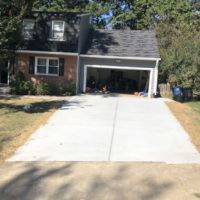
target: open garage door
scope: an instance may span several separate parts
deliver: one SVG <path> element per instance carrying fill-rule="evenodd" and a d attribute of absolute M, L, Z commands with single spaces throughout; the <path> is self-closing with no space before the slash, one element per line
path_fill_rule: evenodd
<path fill-rule="evenodd" d="M 149 97 L 151 96 L 152 92 L 152 75 L 153 71 L 152 68 L 140 68 L 112 66 L 98 65 L 85 65 L 84 68 L 84 78 L 83 91 L 86 92 L 89 90 L 96 91 L 102 91 L 103 89 L 107 90 L 111 92 L 121 93 L 132 94 L 136 92 L 143 92 Z"/>

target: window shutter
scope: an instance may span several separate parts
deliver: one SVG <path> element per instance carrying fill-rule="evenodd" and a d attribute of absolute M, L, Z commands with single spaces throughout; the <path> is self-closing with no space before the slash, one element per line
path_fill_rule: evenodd
<path fill-rule="evenodd" d="M 60 58 L 59 61 L 59 76 L 64 76 L 64 58 Z"/>
<path fill-rule="evenodd" d="M 67 41 L 65 40 L 67 40 L 67 35 L 66 34 L 67 26 L 65 21 L 64 23 L 64 27 L 63 40 Z"/>
<path fill-rule="evenodd" d="M 35 70 L 35 58 L 34 57 L 30 57 L 29 62 L 29 72 L 30 74 L 34 74 Z"/>
<path fill-rule="evenodd" d="M 52 38 L 52 21 L 47 21 L 46 32 L 46 38 Z"/>

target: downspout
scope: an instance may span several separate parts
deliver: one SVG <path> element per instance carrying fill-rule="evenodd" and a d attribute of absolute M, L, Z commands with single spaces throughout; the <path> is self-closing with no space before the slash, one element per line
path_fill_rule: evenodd
<path fill-rule="evenodd" d="M 10 82 L 10 60 L 8 60 L 7 70 L 8 74 L 8 76 L 7 79 L 8 77 L 7 83 L 9 86 Z"/>
<path fill-rule="evenodd" d="M 152 81 L 153 71 L 151 68 L 149 76 L 149 84 L 148 93 L 148 97 L 151 98 L 152 96 Z"/>
<path fill-rule="evenodd" d="M 80 63 L 80 52 L 78 52 L 77 59 L 77 64 L 76 68 L 77 66 L 76 71 L 76 96 L 79 92 L 79 71 L 80 65 L 79 67 Z"/>
<path fill-rule="evenodd" d="M 80 60 L 81 46 L 81 34 L 80 36 L 81 32 L 81 28 L 82 29 L 81 25 L 82 23 L 81 24 L 82 19 L 80 19 L 80 29 L 78 39 L 78 53 L 77 57 L 76 72 L 76 96 L 79 92 L 79 70 Z"/>

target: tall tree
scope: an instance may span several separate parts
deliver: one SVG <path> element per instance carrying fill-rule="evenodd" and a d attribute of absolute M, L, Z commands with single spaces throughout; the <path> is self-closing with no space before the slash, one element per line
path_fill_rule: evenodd
<path fill-rule="evenodd" d="M 89 1 L 90 0 L 37 0 L 35 1 L 34 2 L 34 8 L 32 9 L 39 11 L 52 11 L 57 12 L 55 11 L 72 12 L 85 12 L 86 10 L 86 6 L 88 5 Z"/>
<path fill-rule="evenodd" d="M 13 55 L 15 49 L 17 49 L 17 46 L 19 42 L 19 34 L 17 34 L 18 31 L 24 15 L 32 9 L 32 6 L 33 0 L 11 0 L 9 1 L 5 0 L 1 0 L 0 3 L 0 58 L 7 58 Z"/>

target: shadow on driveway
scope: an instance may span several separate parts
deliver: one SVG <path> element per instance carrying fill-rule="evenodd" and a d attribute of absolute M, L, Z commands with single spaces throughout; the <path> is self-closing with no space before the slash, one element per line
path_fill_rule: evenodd
<path fill-rule="evenodd" d="M 143 200 L 162 199 L 161 197 L 169 192 L 173 187 L 173 182 L 167 178 L 164 180 L 160 179 L 156 176 L 155 171 L 142 174 L 142 173 L 136 174 L 143 171 L 138 165 L 134 174 L 130 165 L 128 164 L 113 164 L 105 163 L 97 164 L 93 163 L 59 162 L 19 162 L 17 163 L 5 163 L 0 168 L 0 174 L 1 178 L 0 185 L 0 197 L 4 200 L 30 200 L 46 199 L 51 200 L 60 199 L 58 200 L 67 199 L 85 199 L 90 200 L 97 199 L 102 200 L 107 199 L 112 200 L 132 199 Z"/>

